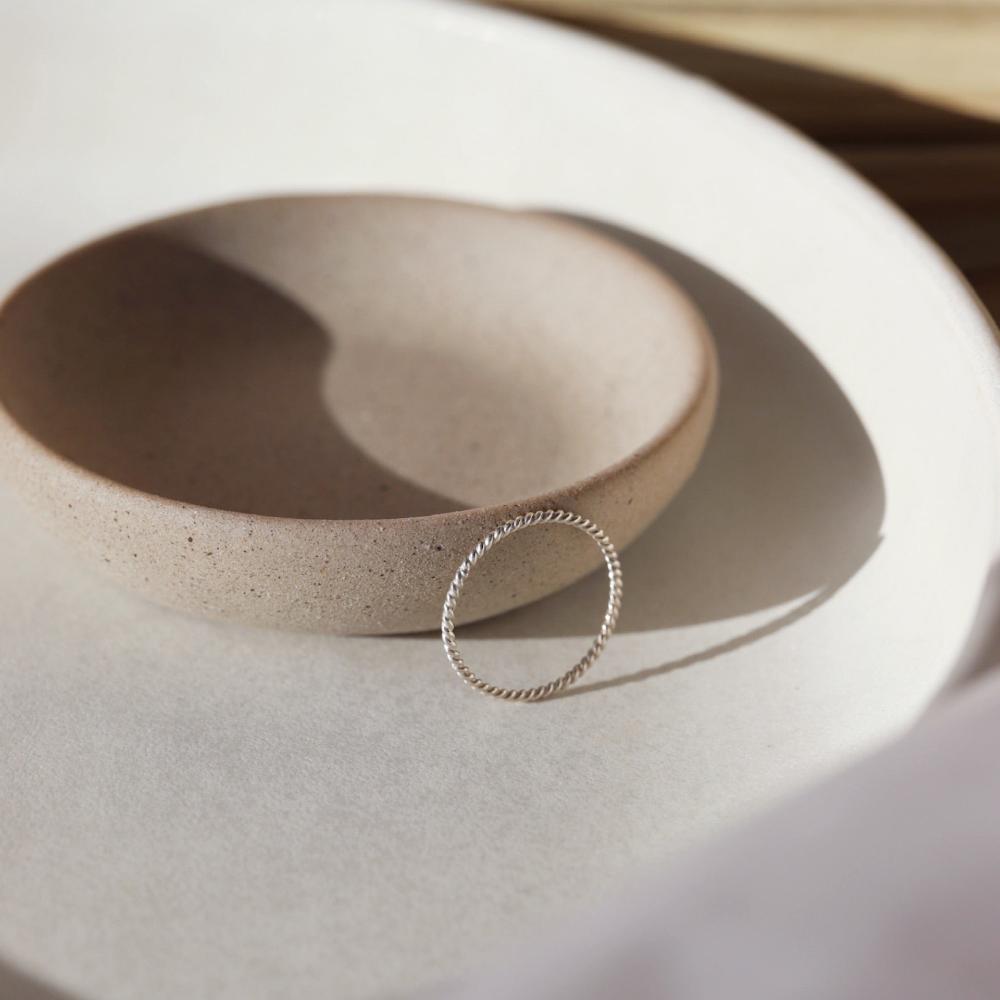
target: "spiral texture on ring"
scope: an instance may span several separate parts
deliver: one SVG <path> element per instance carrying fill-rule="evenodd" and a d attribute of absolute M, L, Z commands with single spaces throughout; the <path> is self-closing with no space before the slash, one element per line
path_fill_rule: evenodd
<path fill-rule="evenodd" d="M 449 587 L 443 606 L 441 632 L 445 653 L 453 669 L 466 684 L 478 691 L 504 700 L 529 702 L 540 701 L 567 688 L 578 680 L 600 656 L 614 631 L 620 611 L 622 596 L 622 572 L 617 550 L 602 529 L 586 518 L 568 511 L 548 509 L 520 515 L 500 525 L 480 540 L 459 566 Z M 609 583 L 609 598 L 599 631 L 588 650 L 569 670 L 547 684 L 525 688 L 507 688 L 494 685 L 478 677 L 466 664 L 459 650 L 455 634 L 455 611 L 463 586 L 477 563 L 494 545 L 511 535 L 526 528 L 547 523 L 562 524 L 578 529 L 590 536 L 600 549 L 605 562 Z"/>

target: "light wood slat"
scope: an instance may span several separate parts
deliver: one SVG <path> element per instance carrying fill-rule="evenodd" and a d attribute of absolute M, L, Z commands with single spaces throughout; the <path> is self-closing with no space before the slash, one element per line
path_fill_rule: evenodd
<path fill-rule="evenodd" d="M 714 80 L 826 143 L 913 141 L 958 141 L 1000 139 L 1000 124 L 988 118 L 964 113 L 905 94 L 897 89 L 787 61 L 676 36 L 609 27 L 596 27 L 583 22 L 569 22 L 696 74 Z"/>
<path fill-rule="evenodd" d="M 967 116 L 1000 121 L 1000 5 L 963 10 L 932 8 L 911 11 L 817 10 L 783 12 L 772 9 L 711 10 L 671 9 L 658 3 L 625 6 L 577 0 L 522 0 L 517 6 L 584 20 L 597 26 L 640 33 L 647 49 L 661 42 L 667 49 L 688 46 L 688 58 L 681 63 L 698 70 L 696 46 L 703 48 L 703 61 L 717 70 L 707 74 L 759 101 L 793 120 L 820 129 L 827 120 L 838 130 L 844 123 L 838 104 L 845 91 L 864 85 L 885 92 L 875 96 L 875 108 L 853 107 L 860 130 L 898 114 L 905 129 L 924 120 L 915 108 L 904 106 L 907 100 Z M 783 81 L 784 92 L 774 93 L 775 65 L 801 68 L 810 75 L 808 94 L 799 95 Z M 725 78 L 725 54 L 732 55 L 734 80 Z"/>
<path fill-rule="evenodd" d="M 550 10 L 559 6 L 567 15 L 591 16 L 595 14 L 620 13 L 628 16 L 655 11 L 670 13 L 694 11 L 800 11 L 804 12 L 829 11 L 901 12 L 934 10 L 952 12 L 1000 8 L 1000 0 L 523 0 L 524 6 Z"/>

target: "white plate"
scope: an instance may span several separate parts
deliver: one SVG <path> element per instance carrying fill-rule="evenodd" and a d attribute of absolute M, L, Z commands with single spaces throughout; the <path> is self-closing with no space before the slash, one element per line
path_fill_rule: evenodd
<path fill-rule="evenodd" d="M 0 9 L 0 282 L 4 287 L 65 246 L 142 218 L 205 202 L 266 192 L 372 188 L 441 193 L 570 212 L 635 232 L 699 299 L 717 330 L 723 365 L 722 413 L 702 469 L 678 502 L 625 557 L 626 604 L 621 633 L 574 696 L 527 709 L 474 696 L 454 681 L 434 637 L 350 640 L 249 630 L 186 619 L 125 595 L 76 568 L 5 493 L 2 508 L 0 945 L 6 978 L 30 974 L 86 997 L 364 996 L 422 985 L 475 964 L 501 941 L 594 900 L 641 864 L 692 843 L 906 726 L 941 686 L 968 626 L 987 566 L 997 550 L 998 366 L 989 323 L 951 265 L 882 199 L 814 147 L 705 83 L 571 33 L 490 10 L 434 3 L 243 0 L 24 4 L 6 0 Z M 585 641 L 601 584 L 591 581 L 546 603 L 482 627 L 472 651 L 484 670 L 527 658 L 542 673 L 572 661 Z"/>

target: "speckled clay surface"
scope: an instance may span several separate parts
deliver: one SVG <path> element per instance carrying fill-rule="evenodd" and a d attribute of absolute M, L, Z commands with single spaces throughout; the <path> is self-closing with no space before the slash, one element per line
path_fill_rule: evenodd
<path fill-rule="evenodd" d="M 517 512 L 558 505 L 595 519 L 620 547 L 632 541 L 679 490 L 698 462 L 712 420 L 716 393 L 716 358 L 703 323 L 687 298 L 658 271 L 614 242 L 550 216 L 416 198 L 320 196 L 255 200 L 179 215 L 76 250 L 21 286 L 0 310 L 0 430 L 7 472 L 26 491 L 40 514 L 91 563 L 158 602 L 201 614 L 268 625 L 358 633 L 390 633 L 434 628 L 455 566 L 483 533 Z M 463 621 L 511 609 L 557 590 L 594 568 L 600 556 L 587 540 L 566 529 L 548 527 L 525 532 L 493 551 L 463 595 Z"/>

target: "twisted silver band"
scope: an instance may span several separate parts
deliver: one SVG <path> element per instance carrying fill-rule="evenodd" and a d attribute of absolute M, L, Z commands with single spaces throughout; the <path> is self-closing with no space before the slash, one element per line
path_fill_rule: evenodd
<path fill-rule="evenodd" d="M 481 692 L 506 700 L 517 701 L 536 701 L 544 699 L 572 685 L 593 665 L 607 644 L 617 623 L 622 599 L 622 575 L 619 557 L 614 546 L 603 530 L 586 518 L 566 511 L 550 509 L 524 514 L 507 521 L 482 538 L 460 565 L 451 583 L 443 606 L 441 632 L 445 653 L 453 669 L 466 684 Z M 465 663 L 459 651 L 455 633 L 455 611 L 462 588 L 475 565 L 496 543 L 525 528 L 546 523 L 564 524 L 579 529 L 591 537 L 600 549 L 606 565 L 609 582 L 609 600 L 598 634 L 584 656 L 560 677 L 544 685 L 528 688 L 506 688 L 493 685 L 478 677 Z"/>

